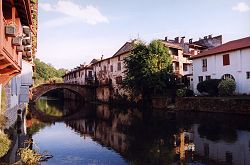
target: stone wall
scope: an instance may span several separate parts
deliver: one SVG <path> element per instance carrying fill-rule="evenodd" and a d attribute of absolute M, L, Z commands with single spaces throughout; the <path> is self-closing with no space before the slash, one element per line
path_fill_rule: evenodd
<path fill-rule="evenodd" d="M 152 98 L 152 107 L 158 109 L 163 109 L 168 108 L 168 106 L 172 104 L 172 101 L 170 97 L 156 97 Z"/>
<path fill-rule="evenodd" d="M 232 113 L 241 114 L 250 114 L 250 98 L 242 98 L 234 97 L 236 98 L 230 97 L 232 98 L 218 97 L 188 97 L 184 98 L 176 98 L 176 109 L 182 111 L 195 111 L 214 112 Z"/>

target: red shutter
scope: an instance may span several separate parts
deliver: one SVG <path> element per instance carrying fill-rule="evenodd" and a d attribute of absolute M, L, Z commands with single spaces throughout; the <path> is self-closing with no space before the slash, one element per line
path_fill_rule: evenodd
<path fill-rule="evenodd" d="M 229 54 L 225 54 L 224 56 L 223 54 L 223 66 L 227 65 L 231 65 L 230 64 Z"/>

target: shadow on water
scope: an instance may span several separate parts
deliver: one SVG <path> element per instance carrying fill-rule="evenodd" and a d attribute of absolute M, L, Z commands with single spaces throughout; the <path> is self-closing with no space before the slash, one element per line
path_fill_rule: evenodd
<path fill-rule="evenodd" d="M 189 164 L 210 165 L 230 164 L 245 165 L 250 164 L 250 125 L 248 125 L 250 118 L 245 116 L 206 113 L 176 112 L 167 112 L 158 110 L 146 109 L 141 110 L 134 108 L 123 109 L 103 104 L 83 104 L 76 102 L 42 98 L 36 104 L 30 105 L 30 111 L 27 115 L 26 125 L 27 129 L 27 136 L 33 138 L 42 148 L 51 151 L 54 157 L 44 164 L 86 164 L 127 164 L 144 165 L 151 164 L 155 165 L 168 164 Z"/>

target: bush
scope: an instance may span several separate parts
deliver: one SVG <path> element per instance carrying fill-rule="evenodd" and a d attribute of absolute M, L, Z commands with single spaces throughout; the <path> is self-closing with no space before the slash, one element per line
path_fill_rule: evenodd
<path fill-rule="evenodd" d="M 206 80 L 202 82 L 198 83 L 197 88 L 197 90 L 201 93 L 206 93 L 212 96 L 217 96 L 218 94 L 218 86 L 221 80 L 222 79 L 209 79 L 211 80 Z"/>
<path fill-rule="evenodd" d="M 182 89 L 178 89 L 176 92 L 176 95 L 179 97 L 185 97 L 186 91 L 186 89 L 184 88 L 180 88 Z"/>
<path fill-rule="evenodd" d="M 5 116 L 0 114 L 0 129 L 3 129 L 5 125 L 6 121 L 6 117 Z"/>
<path fill-rule="evenodd" d="M 219 95 L 224 96 L 229 96 L 233 95 L 234 92 L 236 88 L 236 82 L 232 79 L 228 78 L 226 79 L 221 81 L 218 86 L 219 94 Z"/>
<path fill-rule="evenodd" d="M 192 90 L 190 90 L 186 88 L 180 88 L 182 89 L 178 89 L 176 92 L 176 95 L 179 97 L 190 97 L 194 95 Z"/>
<path fill-rule="evenodd" d="M 1 145 L 0 150 L 0 158 L 7 154 L 7 153 L 10 148 L 11 141 L 10 140 L 7 135 L 0 131 L 0 147 Z"/>

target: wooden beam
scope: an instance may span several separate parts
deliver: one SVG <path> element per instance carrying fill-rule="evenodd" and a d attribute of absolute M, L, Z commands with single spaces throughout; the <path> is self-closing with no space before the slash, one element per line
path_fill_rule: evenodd
<path fill-rule="evenodd" d="M 11 63 L 6 63 L 8 64 L 4 64 L 0 65 L 0 69 L 4 69 L 11 65 Z"/>
<path fill-rule="evenodd" d="M 0 75 L 10 75 L 16 72 L 20 72 L 18 70 L 12 69 L 2 69 L 4 70 L 0 70 Z"/>
<path fill-rule="evenodd" d="M 0 59 L 0 61 L 6 58 L 3 56 L 1 56 Z"/>

